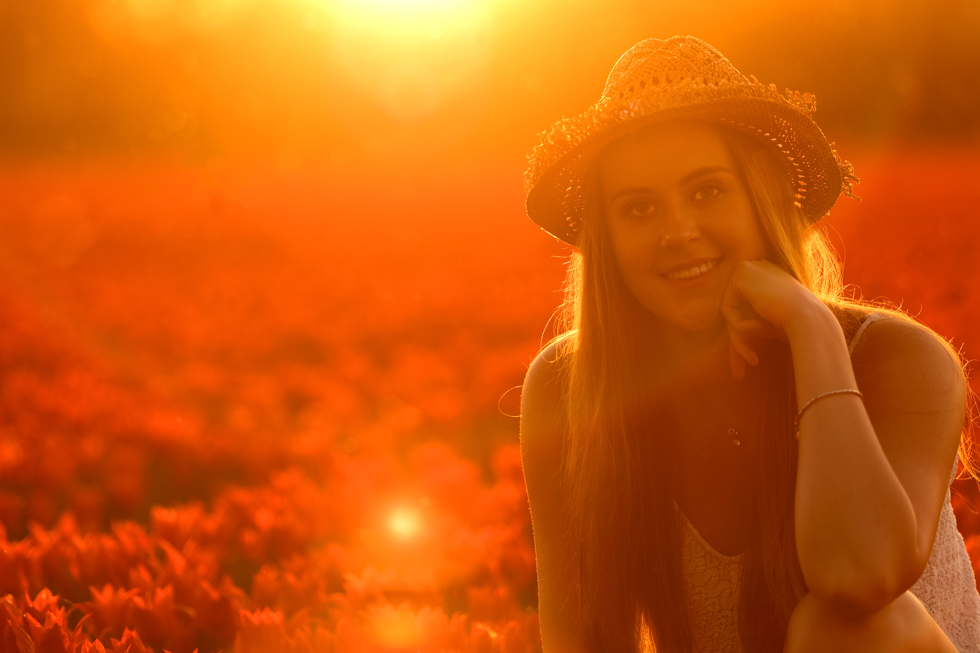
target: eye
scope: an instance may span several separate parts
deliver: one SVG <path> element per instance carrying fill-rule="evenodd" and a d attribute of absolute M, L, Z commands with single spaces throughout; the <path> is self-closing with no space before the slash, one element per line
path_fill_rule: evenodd
<path fill-rule="evenodd" d="M 715 181 L 711 181 L 700 185 L 694 190 L 693 199 L 700 201 L 707 201 L 712 199 L 724 191 L 724 186 L 719 182 Z"/>
<path fill-rule="evenodd" d="M 642 217 L 653 213 L 655 209 L 654 204 L 646 200 L 639 199 L 628 202 L 624 205 L 621 210 L 622 215 L 632 217 Z"/>

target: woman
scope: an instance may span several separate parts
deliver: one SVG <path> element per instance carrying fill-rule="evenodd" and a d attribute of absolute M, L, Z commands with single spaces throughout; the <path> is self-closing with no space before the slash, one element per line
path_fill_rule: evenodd
<path fill-rule="evenodd" d="M 581 116 L 556 123 L 532 154 L 526 182 L 528 215 L 550 233 L 576 247 L 566 289 L 567 330 L 536 357 L 527 374 L 522 401 L 522 447 L 538 564 L 539 606 L 544 653 L 655 650 L 664 651 L 980 651 L 980 605 L 968 556 L 951 511 L 948 490 L 959 457 L 969 465 L 963 433 L 968 390 L 961 361 L 945 341 L 899 312 L 843 299 L 838 263 L 815 224 L 856 180 L 811 118 L 814 99 L 747 80 L 715 49 L 690 36 L 640 42 L 616 63 L 599 102 Z"/>

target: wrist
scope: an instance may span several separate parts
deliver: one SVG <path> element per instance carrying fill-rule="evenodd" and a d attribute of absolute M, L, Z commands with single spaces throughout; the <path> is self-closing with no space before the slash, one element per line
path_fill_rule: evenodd
<path fill-rule="evenodd" d="M 787 325 L 786 333 L 792 355 L 797 395 L 797 405 L 802 407 L 814 397 L 832 390 L 857 388 L 852 368 L 845 336 L 835 314 L 825 305 L 814 297 L 814 303 L 797 314 L 792 323 Z"/>
<path fill-rule="evenodd" d="M 828 329 L 843 338 L 843 333 L 835 315 L 827 306 L 815 296 L 811 296 L 796 309 L 784 327 L 784 331 L 791 345 L 802 340 L 812 341 L 813 337 L 827 332 Z"/>

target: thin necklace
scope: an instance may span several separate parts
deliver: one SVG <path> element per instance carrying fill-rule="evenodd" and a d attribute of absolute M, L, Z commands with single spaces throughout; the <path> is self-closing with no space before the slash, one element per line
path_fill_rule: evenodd
<path fill-rule="evenodd" d="M 717 424 L 727 432 L 728 436 L 732 438 L 733 445 L 737 447 L 741 445 L 739 431 L 735 428 L 724 423 L 716 417 L 713 411 L 706 406 L 698 399 L 690 388 L 687 388 L 689 394 L 693 401 Z"/>

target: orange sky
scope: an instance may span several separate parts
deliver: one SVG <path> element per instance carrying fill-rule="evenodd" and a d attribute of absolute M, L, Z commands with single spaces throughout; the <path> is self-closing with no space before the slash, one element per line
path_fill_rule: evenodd
<path fill-rule="evenodd" d="M 7 81 L 0 109 L 0 153 L 175 152 L 194 161 L 244 151 L 290 160 L 412 160 L 494 154 L 521 156 L 534 143 L 534 134 L 560 115 L 578 112 L 597 98 L 609 68 L 621 52 L 643 37 L 694 33 L 719 48 L 744 72 L 784 87 L 814 92 L 819 99 L 817 119 L 828 132 L 873 141 L 900 139 L 980 140 L 980 75 L 980 6 L 973 0 L 938 3 L 835 0 L 804 8 L 800 3 L 734 0 L 588 0 L 51 0 L 35 3 L 5 3 L 0 12 L 0 71 Z"/>

